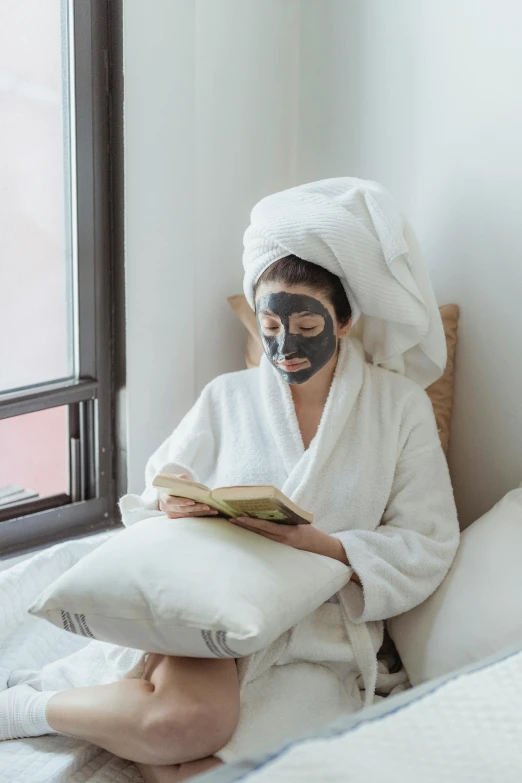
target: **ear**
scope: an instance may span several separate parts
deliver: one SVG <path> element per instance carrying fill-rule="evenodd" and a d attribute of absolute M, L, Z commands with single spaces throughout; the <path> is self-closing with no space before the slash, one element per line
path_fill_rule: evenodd
<path fill-rule="evenodd" d="M 350 330 L 352 326 L 352 319 L 350 316 L 350 319 L 341 326 L 339 328 L 339 337 L 343 337 L 347 335 Z"/>

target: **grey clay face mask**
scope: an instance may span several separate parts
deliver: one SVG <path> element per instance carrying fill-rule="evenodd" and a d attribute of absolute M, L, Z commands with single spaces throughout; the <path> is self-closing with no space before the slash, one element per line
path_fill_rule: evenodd
<path fill-rule="evenodd" d="M 331 359 L 335 352 L 337 344 L 333 321 L 328 311 L 319 300 L 309 296 L 284 292 L 270 294 L 258 300 L 256 308 L 258 327 L 266 355 L 288 384 L 301 384 L 307 381 Z M 319 334 L 312 336 L 290 332 L 290 315 L 304 312 L 318 314 L 324 318 L 324 328 Z M 269 311 L 280 318 L 282 327 L 280 332 L 272 337 L 263 333 L 259 318 L 261 311 Z M 278 361 L 308 358 L 309 366 L 303 369 L 292 372 L 276 365 Z"/>

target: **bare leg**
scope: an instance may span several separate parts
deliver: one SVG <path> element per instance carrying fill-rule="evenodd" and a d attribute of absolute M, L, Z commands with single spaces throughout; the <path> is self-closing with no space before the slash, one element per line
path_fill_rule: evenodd
<path fill-rule="evenodd" d="M 236 728 L 239 712 L 239 688 L 236 663 L 233 659 L 203 659 L 175 657 L 152 654 L 148 657 L 143 680 L 124 680 L 107 685 L 77 688 L 57 693 L 48 702 L 46 717 L 51 727 L 57 731 L 87 740 L 123 758 L 149 765 L 164 765 L 181 764 L 210 756 L 226 744 Z"/>
<path fill-rule="evenodd" d="M 222 764 L 220 760 L 214 757 L 208 757 L 199 760 L 177 765 L 161 766 L 153 766 L 140 764 L 136 764 L 146 783 L 179 783 Z"/>

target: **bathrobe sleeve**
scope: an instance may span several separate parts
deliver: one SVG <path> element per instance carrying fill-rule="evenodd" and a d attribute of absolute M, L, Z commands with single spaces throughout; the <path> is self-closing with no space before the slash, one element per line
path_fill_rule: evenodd
<path fill-rule="evenodd" d="M 202 392 L 192 409 L 188 412 L 174 431 L 161 445 L 147 462 L 145 470 L 145 489 L 141 495 L 127 494 L 120 499 L 119 506 L 124 526 L 129 526 L 143 519 L 164 514 L 159 510 L 158 491 L 151 483 L 158 472 L 185 473 L 194 481 L 205 483 L 206 477 L 211 473 L 217 448 L 218 433 L 217 429 L 218 425 L 217 416 L 212 414 L 213 405 L 211 383 Z"/>
<path fill-rule="evenodd" d="M 421 394 L 413 396 L 403 418 L 401 441 L 391 492 L 381 524 L 375 531 L 351 530 L 334 534 L 344 546 L 349 562 L 359 577 L 361 586 L 352 581 L 343 590 L 343 599 L 351 620 L 357 622 L 384 620 L 404 612 L 423 602 L 440 585 L 453 560 L 459 543 L 459 527 L 447 462 L 441 446 L 431 403 L 426 393 L 420 389 Z"/>

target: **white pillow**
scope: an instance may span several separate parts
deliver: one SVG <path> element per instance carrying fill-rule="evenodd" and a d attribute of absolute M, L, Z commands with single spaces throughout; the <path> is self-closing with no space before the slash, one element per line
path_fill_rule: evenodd
<path fill-rule="evenodd" d="M 77 634 L 150 652 L 197 657 L 238 657 L 250 654 L 264 647 L 326 601 L 349 581 L 352 571 L 343 563 L 328 557 L 297 550 L 238 527 L 221 518 L 172 520 L 157 516 L 139 522 L 121 532 L 83 558 L 41 594 L 29 611 L 60 627 Z"/>
<path fill-rule="evenodd" d="M 440 587 L 428 600 L 414 609 L 389 621 L 389 629 L 412 684 L 416 685 L 480 660 L 510 646 L 522 645 L 522 488 L 510 492 L 486 514 L 464 530 L 456 557 L 448 574 Z"/>

